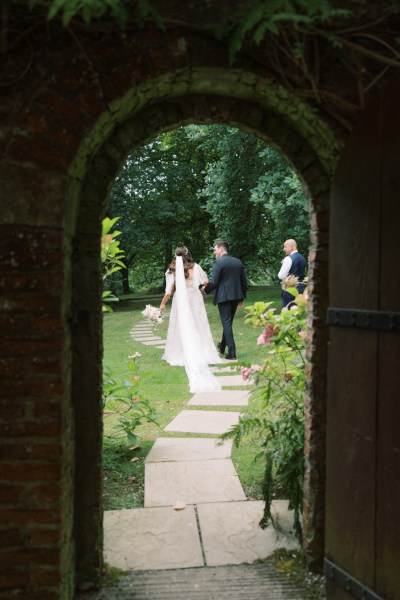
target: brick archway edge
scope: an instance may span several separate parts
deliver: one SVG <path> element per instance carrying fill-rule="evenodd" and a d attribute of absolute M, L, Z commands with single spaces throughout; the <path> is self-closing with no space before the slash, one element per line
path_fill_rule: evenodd
<path fill-rule="evenodd" d="M 200 93 L 177 96 L 172 95 L 167 98 L 151 98 L 147 105 L 129 116 L 119 113 L 122 122 L 111 129 L 104 115 L 97 123 L 90 140 L 83 141 L 70 172 L 68 195 L 68 206 L 76 207 L 69 212 L 70 220 L 67 230 L 74 231 L 70 241 L 72 253 L 72 393 L 75 410 L 75 438 L 77 459 L 75 467 L 75 523 L 74 532 L 78 577 L 79 582 L 95 581 L 102 562 L 101 447 L 101 398 L 100 394 L 102 345 L 100 297 L 101 283 L 98 247 L 106 194 L 125 158 L 136 148 L 146 143 L 159 133 L 190 123 L 221 123 L 239 127 L 254 134 L 277 147 L 296 168 L 311 197 L 311 284 L 313 303 L 310 319 L 313 335 L 309 355 L 310 367 L 307 409 L 305 509 L 305 550 L 310 566 L 318 567 L 323 556 L 324 538 L 324 467 L 325 425 L 326 347 L 327 334 L 324 319 L 327 301 L 328 219 L 328 199 L 330 179 L 336 160 L 338 144 L 328 130 L 325 142 L 309 135 L 310 131 L 325 127 L 313 116 L 307 127 L 302 123 L 303 134 L 299 133 L 285 115 L 279 114 L 280 103 L 273 109 L 256 102 L 249 92 L 249 98 Z M 204 91 L 210 85 L 206 75 L 202 86 Z M 102 143 L 98 143 L 98 130 L 102 131 Z M 136 106 L 130 97 L 129 105 Z M 126 100 L 119 103 L 126 107 Z"/>

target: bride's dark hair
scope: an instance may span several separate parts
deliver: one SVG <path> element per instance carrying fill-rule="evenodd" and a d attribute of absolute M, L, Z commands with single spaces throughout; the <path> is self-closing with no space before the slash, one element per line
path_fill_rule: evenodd
<path fill-rule="evenodd" d="M 188 271 L 193 267 L 194 261 L 187 247 L 186 246 L 176 247 L 175 255 L 168 268 L 169 273 L 175 273 L 176 257 L 178 256 L 182 256 L 183 260 L 184 271 L 185 279 L 189 277 Z"/>

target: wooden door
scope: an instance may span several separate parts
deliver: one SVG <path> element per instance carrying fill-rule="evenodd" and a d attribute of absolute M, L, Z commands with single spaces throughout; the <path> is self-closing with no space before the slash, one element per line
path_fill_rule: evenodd
<path fill-rule="evenodd" d="M 396 600 L 400 598 L 400 296 L 400 80 L 385 89 L 371 103 L 362 116 L 342 156 L 334 178 L 331 203 L 330 240 L 330 306 L 327 317 L 330 328 L 328 371 L 326 534 L 325 570 L 327 575 L 327 597 L 331 600 L 349 600 L 355 598 Z"/>

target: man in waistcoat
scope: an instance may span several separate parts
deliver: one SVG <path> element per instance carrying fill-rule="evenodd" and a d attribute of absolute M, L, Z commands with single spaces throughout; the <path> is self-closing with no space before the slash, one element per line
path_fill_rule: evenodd
<path fill-rule="evenodd" d="M 211 278 L 208 284 L 204 288 L 206 295 L 215 290 L 214 301 L 214 305 L 218 305 L 220 317 L 223 329 L 222 340 L 217 346 L 220 354 L 224 354 L 226 347 L 228 352 L 224 357 L 230 360 L 236 360 L 236 350 L 232 327 L 233 321 L 237 308 L 243 306 L 243 301 L 246 296 L 247 286 L 247 282 L 244 267 L 241 261 L 229 254 L 229 247 L 227 243 L 223 241 L 219 241 L 214 244 L 214 254 L 216 259 L 213 265 Z"/>
<path fill-rule="evenodd" d="M 284 244 L 283 249 L 286 255 L 282 262 L 281 268 L 278 274 L 278 278 L 282 280 L 289 275 L 293 275 L 298 277 L 299 282 L 303 282 L 304 277 L 307 264 L 306 259 L 297 251 L 297 242 L 293 239 L 287 239 Z M 282 290 L 282 301 L 283 307 L 285 307 L 296 298 L 285 290 Z M 303 283 L 299 283 L 296 287 L 300 294 L 303 292 L 305 287 Z"/>

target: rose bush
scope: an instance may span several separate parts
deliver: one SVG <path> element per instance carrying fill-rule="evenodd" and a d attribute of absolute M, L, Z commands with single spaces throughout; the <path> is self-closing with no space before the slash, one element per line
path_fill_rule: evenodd
<path fill-rule="evenodd" d="M 259 525 L 264 528 L 272 518 L 271 505 L 274 495 L 289 499 L 289 509 L 294 510 L 294 526 L 298 539 L 302 539 L 301 519 L 303 498 L 302 490 L 304 470 L 304 406 L 306 389 L 305 354 L 307 339 L 307 295 L 299 293 L 294 289 L 295 300 L 291 310 L 282 309 L 280 313 L 269 303 L 259 302 L 247 308 L 248 314 L 245 320 L 255 328 L 262 328 L 262 332 L 257 339 L 257 344 L 265 347 L 266 353 L 264 361 L 261 365 L 242 365 L 242 376 L 245 380 L 253 378 L 255 385 L 253 396 L 258 399 L 249 413 L 241 417 L 238 424 L 229 432 L 223 435 L 223 439 L 232 438 L 237 446 L 245 436 L 250 435 L 258 440 L 260 450 L 265 460 L 265 468 L 263 486 L 263 495 L 265 502 L 264 516 Z"/>

